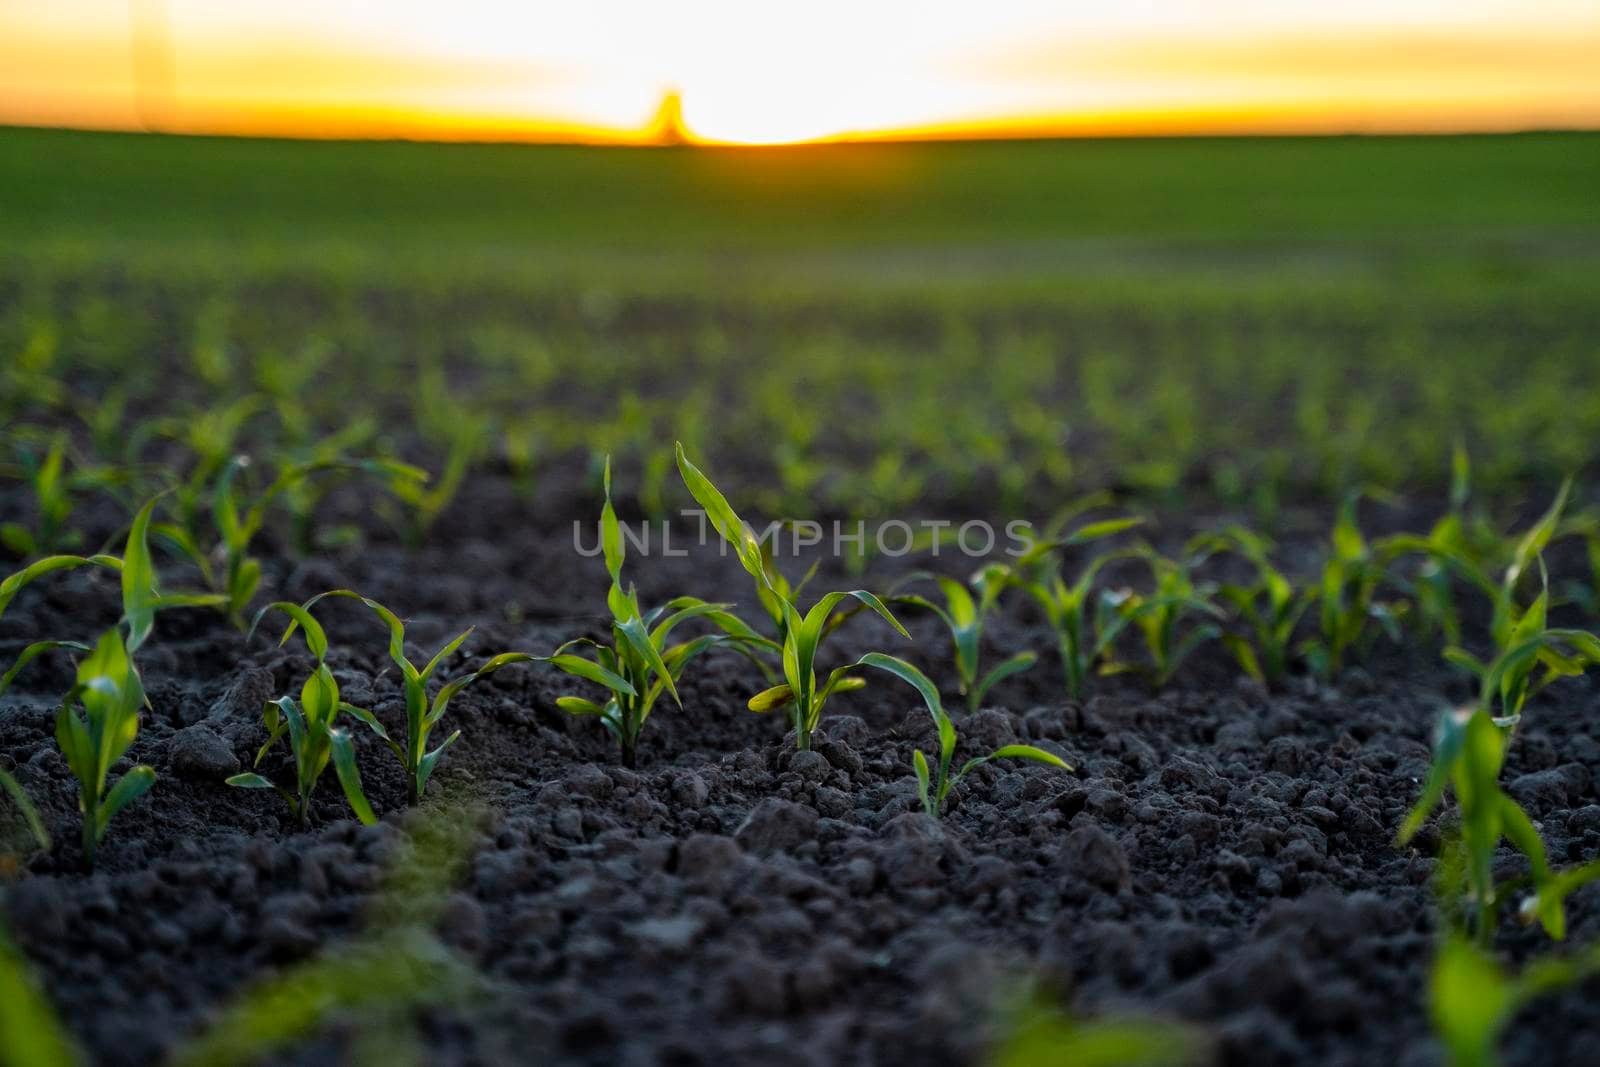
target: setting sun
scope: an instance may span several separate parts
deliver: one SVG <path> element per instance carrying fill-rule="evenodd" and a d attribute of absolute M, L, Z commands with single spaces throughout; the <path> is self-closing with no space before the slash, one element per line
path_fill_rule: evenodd
<path fill-rule="evenodd" d="M 1170 0 L 1123 11 L 1015 0 L 970 7 L 826 2 L 790 10 L 716 0 L 668 5 L 617 2 L 512 6 L 477 0 L 444 5 L 248 0 L 222 5 L 186 0 L 61 0 L 0 10 L 0 122 L 208 132 L 640 142 L 652 137 L 652 120 L 667 92 L 681 93 L 683 127 L 694 141 L 768 143 L 855 137 L 1064 133 L 1484 129 L 1593 125 L 1600 120 L 1600 84 L 1592 60 L 1600 51 L 1600 9 L 1590 2 L 1353 3 L 1325 12 L 1246 0 L 1207 4 Z"/>

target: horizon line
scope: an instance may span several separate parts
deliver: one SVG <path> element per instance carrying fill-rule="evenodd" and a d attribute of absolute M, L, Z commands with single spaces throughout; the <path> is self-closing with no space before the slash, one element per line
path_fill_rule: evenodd
<path fill-rule="evenodd" d="M 1591 122 L 1502 125 L 1430 124 L 1405 125 L 1317 123 L 1275 126 L 1192 124 L 1188 129 L 1151 122 L 1096 123 L 1092 121 L 1049 123 L 1004 120 L 895 130 L 849 132 L 789 140 L 755 141 L 707 138 L 685 130 L 668 133 L 555 124 L 544 127 L 489 123 L 458 126 L 460 134 L 453 136 L 448 126 L 424 126 L 412 132 L 361 131 L 356 128 L 303 129 L 256 127 L 143 128 L 127 124 L 59 123 L 0 120 L 0 130 L 217 140 L 315 143 L 671 149 L 772 149 L 841 146 L 1006 143 L 1069 141 L 1282 140 L 1493 137 L 1600 134 L 1599 118 Z"/>

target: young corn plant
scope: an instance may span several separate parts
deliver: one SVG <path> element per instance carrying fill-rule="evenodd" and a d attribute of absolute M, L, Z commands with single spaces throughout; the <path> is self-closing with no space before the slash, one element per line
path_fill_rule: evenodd
<path fill-rule="evenodd" d="M 388 477 L 393 486 L 426 480 L 426 474 L 416 468 L 386 460 L 356 461 L 325 458 L 284 465 L 270 484 L 241 508 L 236 487 L 249 464 L 249 458 L 237 455 L 226 466 L 216 481 L 211 500 L 211 514 L 215 537 L 212 549 L 203 548 L 199 531 L 177 523 L 159 524 L 155 530 L 198 568 L 207 584 L 224 598 L 223 610 L 238 629 L 246 629 L 244 613 L 260 586 L 262 571 L 260 561 L 249 554 L 251 543 L 260 532 L 276 499 L 325 472 L 340 470 L 362 470 Z"/>
<path fill-rule="evenodd" d="M 1447 936 L 1433 961 L 1428 992 L 1430 1016 L 1434 1032 L 1446 1052 L 1448 1067 L 1496 1067 L 1501 1061 L 1496 1048 L 1505 1029 L 1531 1002 L 1555 992 L 1576 986 L 1600 973 L 1600 945 L 1592 945 L 1571 957 L 1541 956 L 1524 965 L 1520 972 L 1510 973 L 1487 949 L 1454 931 Z"/>
<path fill-rule="evenodd" d="M 1203 551 L 1177 559 L 1166 558 L 1148 546 L 1140 546 L 1135 553 L 1150 567 L 1154 584 L 1151 593 L 1144 594 L 1125 589 L 1103 595 L 1101 605 L 1130 622 L 1142 635 L 1147 660 L 1144 664 L 1110 660 L 1101 666 L 1101 674 L 1135 672 L 1144 675 L 1156 689 L 1165 688 L 1185 660 L 1203 643 L 1220 638 L 1222 631 L 1217 622 L 1224 614 L 1211 598 L 1212 585 L 1194 581 L 1193 570 L 1208 555 Z M 1191 625 L 1185 624 L 1196 618 L 1207 620 Z M 1102 631 L 1110 628 L 1102 623 Z"/>
<path fill-rule="evenodd" d="M 1001 662 L 979 677 L 980 644 L 985 621 L 994 610 L 1006 582 L 1006 569 L 997 563 L 980 568 L 971 580 L 972 590 L 954 578 L 921 572 L 909 576 L 905 581 L 930 580 L 938 584 L 944 599 L 943 607 L 917 595 L 898 594 L 890 597 L 890 602 L 923 608 L 939 617 L 951 634 L 959 693 L 966 697 L 969 711 L 978 711 L 986 694 L 1001 680 L 1030 669 L 1037 661 L 1037 654 L 1031 651 L 1020 652 Z"/>
<path fill-rule="evenodd" d="M 0 767 L 0 791 L 8 795 L 37 850 L 41 852 L 48 852 L 52 846 L 52 839 L 36 807 L 21 784 L 16 778 L 4 769 Z"/>
<path fill-rule="evenodd" d="M 90 566 L 99 567 L 121 573 L 123 560 L 111 555 L 98 554 L 94 556 L 56 555 L 40 559 L 0 581 L 0 615 L 3 615 L 10 602 L 24 586 L 47 574 Z M 90 647 L 78 641 L 57 639 L 46 639 L 29 643 L 0 677 L 0 694 L 4 692 L 30 662 L 47 652 L 58 649 L 69 649 L 82 652 L 90 652 Z"/>
<path fill-rule="evenodd" d="M 1499 778 L 1511 735 L 1481 707 L 1446 711 L 1440 718 L 1436 732 L 1434 756 L 1420 797 L 1397 834 L 1397 843 L 1404 846 L 1416 835 L 1429 815 L 1441 804 L 1447 790 L 1454 793 L 1460 815 L 1460 859 L 1466 891 L 1466 924 L 1481 945 L 1489 944 L 1503 906 L 1528 882 L 1534 891 L 1520 903 L 1519 917 L 1525 921 L 1538 921 L 1550 937 L 1559 940 L 1565 937 L 1565 900 L 1575 889 L 1600 877 L 1600 862 L 1564 872 L 1552 871 L 1538 830 L 1521 806 L 1500 788 Z M 1529 861 L 1529 878 L 1497 885 L 1494 874 L 1495 853 L 1502 839 L 1509 841 Z"/>
<path fill-rule="evenodd" d="M 756 580 L 758 593 L 775 600 L 781 616 L 781 658 L 784 681 L 757 694 L 748 701 L 749 710 L 760 713 L 787 707 L 800 751 L 809 749 L 827 701 L 832 694 L 861 688 L 865 682 L 849 674 L 854 665 L 837 668 L 819 686 L 815 668 L 817 654 L 823 638 L 834 629 L 829 621 L 840 604 L 852 598 L 877 613 L 906 638 L 910 635 L 878 597 L 865 589 L 825 593 L 808 611 L 802 613 L 764 556 L 759 541 L 709 479 L 688 459 L 680 442 L 676 449 L 677 462 L 683 481 L 722 538 L 732 546 L 742 566 Z"/>
<path fill-rule="evenodd" d="M 116 813 L 145 793 L 155 781 L 155 772 L 147 766 L 136 766 L 110 786 L 106 780 L 113 762 L 120 760 L 139 732 L 139 710 L 146 702 L 144 687 L 133 659 L 154 628 L 157 610 L 179 606 L 204 606 L 214 604 L 214 597 L 176 593 L 163 596 L 157 588 L 154 560 L 150 557 L 149 526 L 156 505 L 153 498 L 134 518 L 122 559 L 122 621 L 103 634 L 77 668 L 77 679 L 56 713 L 56 743 L 78 783 L 78 809 L 83 817 L 83 864 L 93 871 L 94 853 Z"/>
<path fill-rule="evenodd" d="M 1394 559 L 1414 551 L 1423 556 L 1415 575 L 1401 585 L 1416 605 L 1418 630 L 1425 639 L 1441 634 L 1448 645 L 1460 645 L 1463 633 L 1455 593 L 1456 578 L 1464 578 L 1495 596 L 1492 584 L 1484 577 L 1492 568 L 1493 562 L 1510 546 L 1481 513 L 1468 511 L 1471 486 L 1471 467 L 1466 450 L 1458 445 L 1454 453 L 1448 509 L 1421 540 L 1403 534 L 1387 539 L 1385 550 Z"/>
<path fill-rule="evenodd" d="M 25 559 L 55 551 L 68 546 L 65 525 L 74 505 L 69 477 L 65 470 L 67 437 L 58 431 L 52 438 L 43 456 L 38 458 L 29 450 L 24 450 L 21 461 L 23 477 L 32 491 L 35 505 L 35 522 L 32 528 L 16 522 L 0 523 L 0 543 L 17 557 Z"/>
<path fill-rule="evenodd" d="M 349 733 L 336 723 L 341 711 L 371 726 L 377 722 L 371 713 L 342 701 L 337 683 L 325 660 L 329 645 L 324 630 L 309 611 L 291 602 L 273 602 L 257 613 L 257 623 L 271 610 L 281 611 L 303 632 L 306 646 L 317 662 L 304 683 L 298 701 L 288 696 L 264 703 L 263 720 L 269 736 L 258 751 L 253 764 L 256 768 L 281 739 L 287 737 L 294 764 L 294 786 L 280 785 L 254 770 L 226 778 L 227 785 L 250 789 L 273 789 L 285 800 L 300 829 L 308 826 L 312 793 L 331 760 L 350 807 L 362 823 L 371 824 L 377 820 L 362 790 Z M 283 641 L 294 631 L 286 628 Z"/>
<path fill-rule="evenodd" d="M 884 671 L 910 684 L 922 697 L 936 727 L 939 743 L 938 766 L 932 771 L 922 751 L 918 749 L 913 752 L 913 768 L 923 809 L 928 816 L 939 819 L 949 793 L 968 773 L 985 764 L 1000 759 L 1019 759 L 1053 766 L 1070 772 L 1072 767 L 1050 752 L 1025 744 L 1004 745 L 987 755 L 969 759 L 952 774 L 951 767 L 958 739 L 954 724 L 944 709 L 937 688 L 925 674 L 906 661 L 881 653 L 867 653 L 851 667 L 869 667 Z"/>
<path fill-rule="evenodd" d="M 145 437 L 165 437 L 176 441 L 192 453 L 193 459 L 187 473 L 171 491 L 178 526 L 192 533 L 199 531 L 217 479 L 236 455 L 238 442 L 245 425 L 266 406 L 260 395 L 248 394 L 225 405 L 215 405 L 177 417 L 156 419 L 137 427 L 131 435 L 136 441 L 130 447 L 130 454 L 137 455 L 143 450 Z"/>
<path fill-rule="evenodd" d="M 1490 634 L 1495 652 L 1486 663 L 1458 645 L 1444 649 L 1445 658 L 1480 680 L 1480 706 L 1501 728 L 1514 728 L 1527 698 L 1558 678 L 1580 674 L 1599 659 L 1600 642 L 1587 631 L 1547 626 L 1551 600 L 1547 573 L 1540 553 L 1557 534 L 1569 487 L 1564 485 L 1549 509 L 1519 540 L 1499 584 L 1492 581 L 1473 558 L 1440 545 L 1432 548 L 1435 558 L 1485 592 L 1492 605 Z M 1539 573 L 1539 594 L 1526 608 L 1519 603 L 1519 588 L 1534 569 Z M 1403 538 L 1395 538 L 1404 551 L 1418 547 Z"/>
<path fill-rule="evenodd" d="M 1527 699 L 1560 678 L 1580 675 L 1600 660 L 1600 636 L 1578 629 L 1548 627 L 1549 592 L 1547 575 L 1540 560 L 1541 592 L 1531 605 L 1518 613 L 1512 603 L 1510 587 L 1505 592 L 1507 606 L 1503 612 L 1498 611 L 1495 625 L 1497 652 L 1486 664 L 1461 647 L 1448 647 L 1443 654 L 1449 661 L 1477 676 L 1480 682 L 1479 706 L 1498 727 L 1511 731 L 1519 721 Z"/>
<path fill-rule="evenodd" d="M 1291 581 L 1271 562 L 1268 543 L 1258 535 L 1237 525 L 1197 541 L 1195 545 L 1217 553 L 1233 552 L 1255 567 L 1255 579 L 1247 584 L 1222 583 L 1216 588 L 1217 597 L 1232 608 L 1238 621 L 1244 625 L 1244 634 L 1226 630 L 1220 638 L 1243 671 L 1265 687 L 1280 683 L 1290 668 L 1295 631 L 1317 594 L 1315 588 L 1296 591 Z"/>
<path fill-rule="evenodd" d="M 469 628 L 444 645 L 420 670 L 406 657 L 404 624 L 392 611 L 380 603 L 346 588 L 318 594 L 300 606 L 306 612 L 328 597 L 356 599 L 379 617 L 389 632 L 389 656 L 401 673 L 406 709 L 406 737 L 394 740 L 377 719 L 364 711 L 346 706 L 345 710 L 360 720 L 395 753 L 406 773 L 408 807 L 417 805 L 443 752 L 460 738 L 460 730 L 455 731 L 430 750 L 430 736 L 448 711 L 452 697 L 470 685 L 510 664 L 533 661 L 536 657 L 524 653 L 505 652 L 490 657 L 474 671 L 444 684 L 431 699 L 427 688 L 435 672 L 470 637 L 474 628 Z"/>
<path fill-rule="evenodd" d="M 91 566 L 113 571 L 120 575 L 122 598 L 122 625 L 127 627 L 130 656 L 148 638 L 157 611 L 175 607 L 215 607 L 221 600 L 216 595 L 187 593 L 163 594 L 159 591 L 155 569 L 148 545 L 152 517 L 158 498 L 152 498 L 138 512 L 130 527 L 123 558 L 102 554 L 90 556 L 60 555 L 45 557 L 0 581 L 0 616 L 24 586 L 48 574 Z M 47 639 L 34 642 L 25 647 L 0 678 L 0 694 L 5 691 L 27 665 L 44 653 L 60 648 L 89 653 L 92 647 L 75 640 Z"/>
<path fill-rule="evenodd" d="M 1363 494 L 1354 491 L 1343 499 L 1331 535 L 1328 559 L 1324 564 L 1318 587 L 1320 636 L 1303 643 L 1300 650 L 1317 674 L 1329 681 L 1342 670 L 1352 652 L 1363 653 L 1372 638 L 1372 623 L 1377 622 L 1395 641 L 1400 639 L 1399 621 L 1404 609 L 1400 604 L 1379 601 L 1375 596 L 1386 575 L 1389 556 L 1364 538 L 1357 521 L 1357 506 Z"/>
<path fill-rule="evenodd" d="M 731 605 L 710 603 L 684 596 L 647 612 L 641 610 L 634 587 L 623 590 L 620 573 L 625 559 L 625 542 L 611 501 L 609 457 L 605 466 L 601 540 L 610 584 L 606 602 L 611 615 L 611 643 L 607 645 L 584 637 L 564 643 L 549 656 L 531 658 L 548 663 L 567 674 L 598 684 L 609 692 L 603 703 L 572 695 L 559 697 L 556 705 L 570 715 L 594 717 L 619 743 L 623 765 L 636 767 L 639 736 L 663 692 L 681 707 L 676 685 L 687 665 L 701 653 L 723 644 L 754 657 L 757 649 L 777 653 L 779 645 L 755 632 L 729 610 Z M 718 627 L 720 631 L 673 644 L 669 641 L 677 625 L 699 618 Z M 571 650 L 589 648 L 592 659 Z"/>
<path fill-rule="evenodd" d="M 441 516 L 450 510 L 472 464 L 488 442 L 488 425 L 479 418 L 464 417 L 452 432 L 443 471 L 435 482 L 426 478 L 398 478 L 390 485 L 390 496 L 401 508 L 394 508 L 387 499 L 382 502 L 381 510 L 412 547 L 420 545 Z"/>
<path fill-rule="evenodd" d="M 111 765 L 124 755 L 137 736 L 139 713 L 145 702 L 145 692 L 133 660 L 131 644 L 117 627 L 103 633 L 91 653 L 78 664 L 76 682 L 63 701 L 56 718 L 56 741 L 79 787 L 79 806 L 82 819 L 82 851 L 85 868 L 93 870 L 97 848 L 115 814 L 149 790 L 156 778 L 153 768 L 141 764 L 124 773 L 114 784 L 107 783 Z"/>
<path fill-rule="evenodd" d="M 1055 557 L 1060 550 L 1108 538 L 1139 524 L 1143 520 L 1130 517 L 1091 522 L 1059 537 L 1034 542 L 996 576 L 1024 591 L 1038 604 L 1056 635 L 1068 697 L 1075 700 L 1082 698 L 1088 678 L 1132 617 L 1117 610 L 1114 596 L 1102 595 L 1096 602 L 1094 581 L 1108 563 L 1135 555 L 1132 550 L 1114 550 L 1088 560 L 1070 585 L 1062 575 Z"/>

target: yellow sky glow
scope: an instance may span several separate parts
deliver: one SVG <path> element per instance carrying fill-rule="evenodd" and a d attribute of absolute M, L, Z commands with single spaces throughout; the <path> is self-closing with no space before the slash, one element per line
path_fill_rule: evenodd
<path fill-rule="evenodd" d="M 0 3 L 0 123 L 288 135 L 647 141 L 664 92 L 679 90 L 686 130 L 696 140 L 749 143 L 878 136 L 1492 129 L 1600 125 L 1600 5 L 1591 0 L 1344 0 L 1335 11 L 1262 0 L 1149 0 L 1121 5 L 1009 0 L 969 3 L 831 0 L 784 6 L 729 0 L 538 2 L 379 0 L 51 0 L 50 4 Z"/>

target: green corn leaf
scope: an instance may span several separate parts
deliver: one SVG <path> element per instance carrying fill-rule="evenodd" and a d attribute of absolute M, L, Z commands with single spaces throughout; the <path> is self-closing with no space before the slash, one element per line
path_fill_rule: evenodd
<path fill-rule="evenodd" d="M 353 743 L 348 732 L 341 728 L 330 731 L 329 735 L 336 776 L 353 812 L 363 825 L 372 825 L 378 821 L 365 795 L 356 761 Z"/>
<path fill-rule="evenodd" d="M 325 664 L 319 663 L 317 667 L 307 678 L 302 688 L 299 708 L 309 725 L 328 725 L 332 723 L 340 705 L 339 692 L 336 681 Z"/>
<path fill-rule="evenodd" d="M 1072 766 L 1054 754 L 1037 747 L 1023 744 L 1005 745 L 991 753 L 990 759 L 1020 759 L 1045 764 L 1069 771 L 1073 770 Z"/>
<path fill-rule="evenodd" d="M 341 588 L 327 591 L 310 598 L 300 607 L 307 612 L 321 600 L 332 597 L 358 600 L 380 618 L 389 633 L 388 654 L 408 682 L 418 680 L 419 674 L 406 657 L 404 647 L 405 631 L 403 622 L 389 609 L 380 603 L 353 590 Z M 285 639 L 299 624 L 292 620 Z"/>
<path fill-rule="evenodd" d="M 589 700 L 575 696 L 563 696 L 556 699 L 556 704 L 559 709 L 569 714 L 580 716 L 600 716 L 605 714 L 605 708 L 601 705 Z"/>
<path fill-rule="evenodd" d="M 924 811 L 931 816 L 937 817 L 937 813 L 934 809 L 930 795 L 930 776 L 929 767 L 925 757 L 920 749 L 913 749 L 913 767 L 918 786 L 918 794 Z"/>
<path fill-rule="evenodd" d="M 902 605 L 928 611 L 937 616 L 954 635 L 958 631 L 959 627 L 948 611 L 943 607 L 919 595 L 913 594 L 898 594 L 887 598 L 888 602 L 897 605 Z"/>
<path fill-rule="evenodd" d="M 1449 1051 L 1454 1067 L 1490 1067 L 1496 1060 L 1494 1045 L 1500 1030 L 1513 1005 L 1511 989 L 1503 972 L 1493 959 L 1463 938 L 1453 935 L 1441 948 L 1434 962 L 1429 991 L 1429 1005 L 1435 1031 Z"/>
<path fill-rule="evenodd" d="M 1433 757 L 1419 799 L 1407 815 L 1396 837 L 1396 844 L 1403 847 L 1411 840 L 1443 797 L 1453 771 L 1466 743 L 1465 723 L 1461 713 L 1447 710 L 1439 716 Z"/>
<path fill-rule="evenodd" d="M 1268 680 L 1253 646 L 1245 639 L 1236 634 L 1224 633 L 1221 637 L 1222 642 L 1234 657 L 1242 670 L 1251 678 L 1261 685 L 1268 685 Z"/>
<path fill-rule="evenodd" d="M 159 596 L 155 566 L 148 545 L 148 531 L 158 497 L 150 500 L 140 509 L 131 525 L 124 552 L 121 573 L 123 601 L 123 617 L 128 626 L 128 649 L 137 650 L 148 637 L 153 627 L 156 602 Z"/>
<path fill-rule="evenodd" d="M 1448 662 L 1463 669 L 1475 677 L 1482 678 L 1489 670 L 1488 666 L 1465 649 L 1455 646 L 1449 646 L 1444 649 L 1442 653 L 1443 658 Z"/>
<path fill-rule="evenodd" d="M 42 851 L 48 851 L 51 847 L 51 838 L 36 807 L 21 785 L 11 774 L 0 768 L 0 789 L 9 795 L 38 847 Z M 0 1008 L 1 1015 L 4 1008 Z"/>
<path fill-rule="evenodd" d="M 651 642 L 658 648 L 663 646 L 666 638 L 677 625 L 696 618 L 704 618 L 717 623 L 724 629 L 729 630 L 720 620 L 731 620 L 735 625 L 730 632 L 749 633 L 749 638 L 765 641 L 727 612 L 730 604 L 714 604 L 687 598 L 679 598 L 670 604 L 683 604 L 655 625 L 649 634 Z"/>
<path fill-rule="evenodd" d="M 461 647 L 474 631 L 476 627 L 470 627 L 448 643 L 438 652 L 418 674 L 420 679 L 425 680 L 429 678 L 442 662 Z"/>
<path fill-rule="evenodd" d="M 257 613 L 248 632 L 252 635 L 268 612 L 276 610 L 288 615 L 292 621 L 278 642 L 281 647 L 297 629 L 303 629 L 305 642 L 309 651 L 318 661 L 325 660 L 328 644 L 324 630 L 306 607 L 285 601 L 278 601 L 264 606 Z"/>
<path fill-rule="evenodd" d="M 980 705 L 984 697 L 994 685 L 1008 677 L 1027 671 L 1034 666 L 1038 658 L 1037 654 L 1030 650 L 1013 655 L 991 669 L 973 689 L 971 701 L 974 706 Z"/>
<path fill-rule="evenodd" d="M 857 661 L 857 665 L 873 667 L 891 674 L 910 684 L 918 691 L 935 723 L 940 743 L 941 774 L 952 756 L 957 739 L 954 725 L 943 708 L 941 698 L 936 687 L 924 673 L 906 661 L 881 653 L 867 653 Z"/>
<path fill-rule="evenodd" d="M 744 643 L 774 653 L 781 653 L 781 646 L 772 640 L 758 633 L 730 610 L 734 605 L 712 605 L 716 610 L 706 611 L 699 616 L 716 625 L 726 633 Z M 665 610 L 678 611 L 697 607 L 705 602 L 693 597 L 678 597 L 665 605 Z M 659 624 L 652 634 L 659 645 L 660 628 Z"/>
<path fill-rule="evenodd" d="M 637 696 L 637 691 L 629 681 L 616 673 L 594 662 L 572 654 L 559 654 L 548 657 L 529 657 L 535 661 L 548 663 L 565 673 L 597 683 L 614 692 L 629 696 Z"/>
<path fill-rule="evenodd" d="M 284 697 L 274 701 L 265 702 L 263 708 L 263 720 L 269 734 L 267 741 L 258 750 L 253 765 L 257 766 L 270 750 L 288 729 L 288 709 L 292 708 L 292 698 Z"/>
<path fill-rule="evenodd" d="M 141 765 L 133 768 L 121 777 L 108 793 L 102 803 L 97 816 L 97 838 L 103 836 L 112 818 L 131 802 L 146 793 L 155 784 L 156 774 L 152 768 Z"/>
<path fill-rule="evenodd" d="M 0 695 L 5 692 L 24 668 L 33 660 L 47 651 L 59 649 L 68 649 L 86 653 L 92 651 L 90 647 L 79 642 L 56 640 L 46 640 L 33 643 L 25 647 L 11 667 L 0 678 Z"/>
<path fill-rule="evenodd" d="M 964 629 L 972 627 L 978 620 L 977 607 L 966 587 L 954 579 L 944 576 L 936 576 L 935 580 L 946 598 L 949 613 L 948 617 L 951 629 Z"/>
<path fill-rule="evenodd" d="M 662 659 L 660 651 L 652 640 L 641 619 L 636 616 L 625 620 L 614 623 L 614 627 L 628 645 L 640 659 L 662 682 L 675 703 L 682 707 L 671 673 Z"/>
<path fill-rule="evenodd" d="M 734 547 L 737 558 L 752 576 L 763 582 L 769 582 L 767 571 L 762 562 L 761 544 L 739 517 L 726 499 L 700 470 L 688 458 L 680 441 L 675 446 L 675 454 L 680 473 L 691 494 L 705 511 L 713 526 L 724 539 Z"/>
<path fill-rule="evenodd" d="M 445 739 L 438 747 L 424 755 L 419 763 L 418 772 L 418 793 L 422 792 L 435 769 L 438 762 L 443 752 L 457 741 L 461 735 L 459 729 Z"/>
<path fill-rule="evenodd" d="M 1057 543 L 1061 547 L 1068 547 L 1108 537 L 1142 524 L 1144 520 L 1138 517 L 1124 517 L 1087 524 L 1075 530 Z"/>
<path fill-rule="evenodd" d="M 31 973 L 27 960 L 15 946 L 4 929 L 0 927 L 0 1064 L 4 1067 L 74 1067 L 83 1062 L 53 1006 Z"/>
<path fill-rule="evenodd" d="M 59 571 L 76 569 L 83 566 L 97 566 L 120 572 L 123 566 L 122 561 L 110 555 L 79 556 L 73 555 L 56 555 L 43 558 L 10 575 L 0 582 L 0 615 L 2 615 L 21 588 L 44 575 Z"/>
<path fill-rule="evenodd" d="M 57 712 L 55 730 L 57 743 L 74 776 L 80 784 L 97 785 L 100 780 L 98 769 L 98 757 L 94 749 L 88 728 L 71 706 L 81 695 L 83 687 L 75 686 Z"/>
<path fill-rule="evenodd" d="M 251 789 L 275 789 L 276 787 L 271 781 L 258 773 L 244 772 L 227 777 L 225 784 L 235 787 Z"/>
<path fill-rule="evenodd" d="M 299 707 L 292 699 L 285 697 L 276 702 L 277 707 L 281 710 L 284 724 L 289 736 L 291 751 L 296 755 L 297 771 L 312 770 L 304 761 L 309 755 L 310 725 Z"/>
<path fill-rule="evenodd" d="M 338 706 L 340 711 L 351 716 L 362 723 L 373 733 L 387 743 L 390 747 L 403 756 L 403 751 L 387 732 L 381 722 L 368 710 L 357 707 L 347 702 L 340 701 Z"/>
<path fill-rule="evenodd" d="M 1026 1020 L 991 1060 L 992 1067 L 1186 1067 L 1210 1062 L 1202 1035 L 1160 1019 L 1116 1019 L 1079 1022 L 1052 1012 L 1039 1012 L 1035 1018 Z"/>
<path fill-rule="evenodd" d="M 472 673 L 454 680 L 442 687 L 432 702 L 431 710 L 423 721 L 424 730 L 430 730 L 444 716 L 453 697 L 466 687 L 508 665 L 534 661 L 539 658 L 526 653 L 506 652 L 493 656 Z"/>
<path fill-rule="evenodd" d="M 747 703 L 748 710 L 758 713 L 765 713 L 783 707 L 794 700 L 794 692 L 789 684 L 781 684 L 762 691 L 751 697 Z"/>
<path fill-rule="evenodd" d="M 611 499 L 611 464 L 609 454 L 605 460 L 603 481 L 604 487 L 604 500 L 601 523 L 601 538 L 606 567 L 614 585 L 620 586 L 620 574 L 625 558 L 625 545 Z"/>
<path fill-rule="evenodd" d="M 1563 482 L 1553 503 L 1537 523 L 1526 532 L 1518 545 L 1504 579 L 1504 587 L 1508 592 L 1513 589 L 1529 565 L 1544 551 L 1556 529 L 1570 493 L 1572 482 L 1570 478 Z"/>

